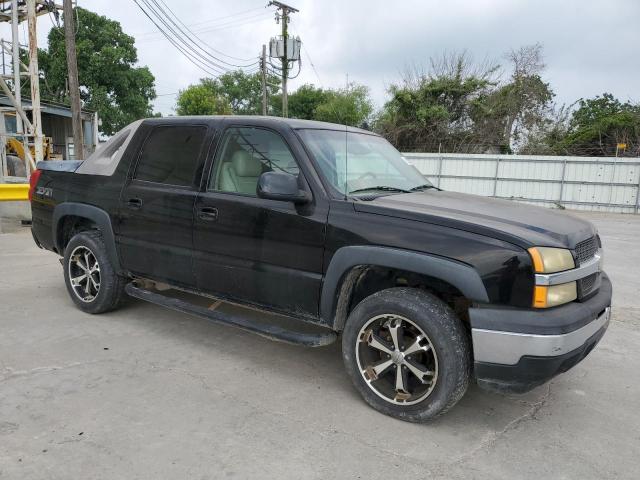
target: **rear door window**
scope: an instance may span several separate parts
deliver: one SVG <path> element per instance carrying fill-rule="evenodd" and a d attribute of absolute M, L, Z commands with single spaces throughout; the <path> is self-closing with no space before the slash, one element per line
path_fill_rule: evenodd
<path fill-rule="evenodd" d="M 140 155 L 134 177 L 137 180 L 177 186 L 192 187 L 194 183 L 194 178 L 206 137 L 207 127 L 200 125 L 169 125 L 155 127 L 147 139 Z"/>

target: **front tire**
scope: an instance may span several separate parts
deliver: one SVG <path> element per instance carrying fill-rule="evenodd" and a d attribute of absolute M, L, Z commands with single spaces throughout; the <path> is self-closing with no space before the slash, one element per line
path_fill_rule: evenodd
<path fill-rule="evenodd" d="M 70 297 L 79 308 L 88 313 L 97 314 L 106 312 L 117 308 L 120 304 L 124 295 L 125 278 L 117 275 L 111 263 L 100 231 L 95 230 L 81 232 L 73 236 L 66 247 L 63 264 L 65 283 Z"/>
<path fill-rule="evenodd" d="M 342 349 L 345 366 L 356 388 L 371 407 L 387 415 L 411 422 L 425 422 L 446 412 L 462 398 L 468 386 L 471 368 L 469 339 L 461 321 L 449 307 L 434 295 L 414 288 L 390 288 L 376 293 L 366 298 L 356 306 L 349 316 L 342 337 Z"/>

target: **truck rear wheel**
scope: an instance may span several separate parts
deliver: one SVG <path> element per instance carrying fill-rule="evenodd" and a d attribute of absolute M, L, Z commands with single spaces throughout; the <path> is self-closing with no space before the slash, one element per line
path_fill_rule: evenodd
<path fill-rule="evenodd" d="M 97 230 L 90 230 L 78 233 L 70 240 L 65 250 L 63 264 L 65 283 L 70 296 L 76 305 L 83 311 L 94 314 L 110 311 L 118 307 L 124 295 L 125 278 L 118 275 L 111 264 L 101 233 Z"/>
<path fill-rule="evenodd" d="M 391 288 L 371 295 L 358 304 L 350 314 L 343 333 L 342 342 L 343 359 L 347 370 L 355 386 L 369 405 L 383 413 L 409 422 L 424 422 L 444 413 L 456 404 L 466 391 L 470 375 L 470 354 L 469 339 L 460 320 L 444 302 L 429 293 L 414 288 Z"/>

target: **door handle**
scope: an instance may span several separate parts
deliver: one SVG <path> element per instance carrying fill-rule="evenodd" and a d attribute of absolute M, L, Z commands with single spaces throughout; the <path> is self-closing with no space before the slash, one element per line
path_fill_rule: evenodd
<path fill-rule="evenodd" d="M 129 208 L 137 209 L 141 208 L 143 203 L 141 198 L 137 198 L 129 198 L 126 203 Z"/>
<path fill-rule="evenodd" d="M 205 221 L 216 221 L 218 218 L 218 209 L 214 207 L 203 207 L 198 210 L 198 218 Z"/>

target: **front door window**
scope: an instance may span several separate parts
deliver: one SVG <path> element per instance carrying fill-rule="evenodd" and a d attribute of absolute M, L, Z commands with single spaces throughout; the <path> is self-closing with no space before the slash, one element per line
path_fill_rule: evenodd
<path fill-rule="evenodd" d="M 256 189 L 259 177 L 262 173 L 270 171 L 282 171 L 297 176 L 300 171 L 291 152 L 281 136 L 274 132 L 266 129 L 247 127 L 235 127 L 227 130 L 222 142 L 221 152 L 216 162 L 208 188 L 209 191 L 228 192 L 256 196 Z"/>

